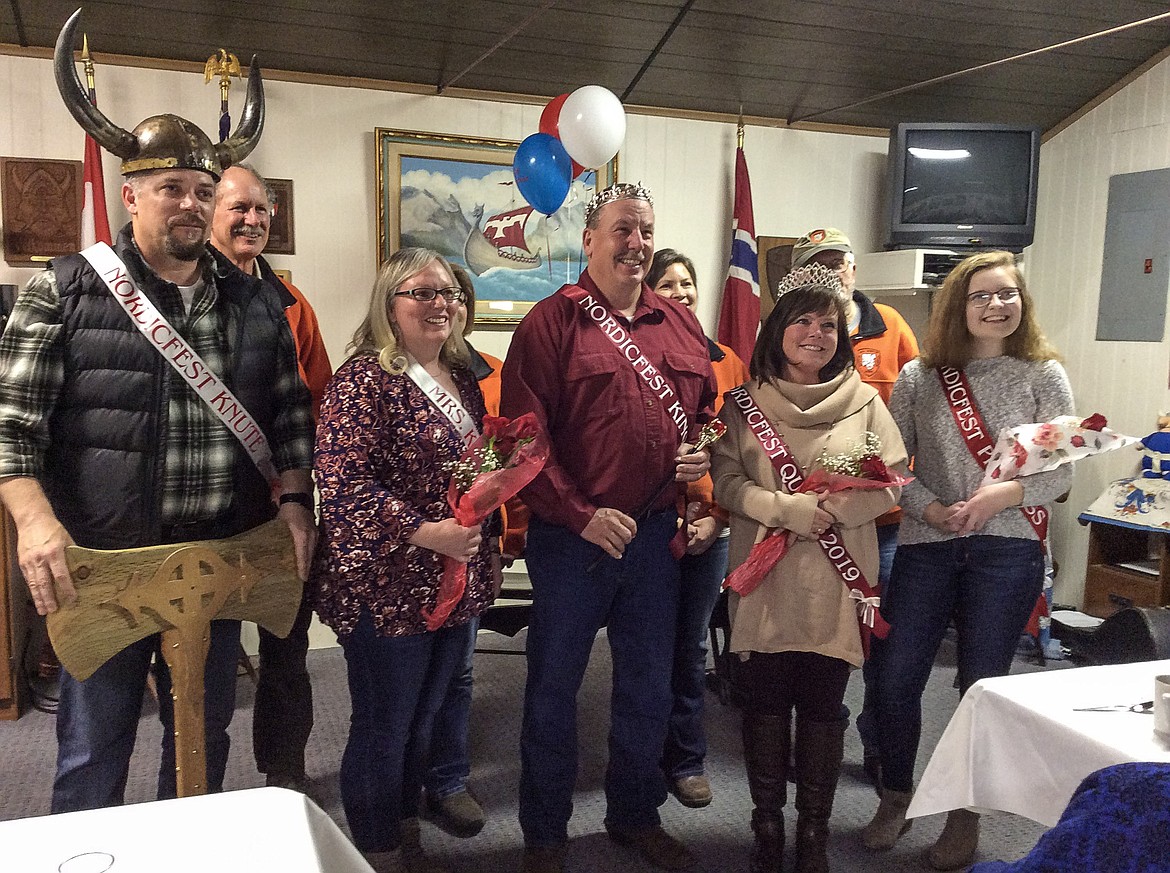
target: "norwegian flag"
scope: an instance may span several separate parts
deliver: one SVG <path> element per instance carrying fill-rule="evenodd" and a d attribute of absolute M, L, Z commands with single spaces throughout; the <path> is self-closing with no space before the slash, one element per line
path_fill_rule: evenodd
<path fill-rule="evenodd" d="M 81 216 L 81 246 L 84 250 L 99 241 L 112 245 L 112 239 L 106 206 L 101 154 L 100 149 L 95 140 L 87 134 L 85 140 L 83 167 L 83 202 Z M 91 87 L 89 91 L 89 101 L 96 106 L 95 90 Z"/>
<path fill-rule="evenodd" d="M 757 252 L 749 175 L 742 145 L 736 151 L 735 194 L 732 227 L 732 244 L 729 268 L 724 290 L 718 326 L 718 341 L 730 347 L 744 362 L 751 359 L 760 322 L 760 305 Z"/>

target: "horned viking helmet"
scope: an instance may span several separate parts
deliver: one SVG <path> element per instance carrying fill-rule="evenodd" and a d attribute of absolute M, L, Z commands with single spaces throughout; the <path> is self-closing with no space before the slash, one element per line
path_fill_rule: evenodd
<path fill-rule="evenodd" d="M 245 102 L 237 127 L 227 140 L 214 145 L 207 135 L 193 123 L 172 114 L 157 115 L 145 119 L 131 133 L 118 127 L 91 103 L 75 67 L 72 49 L 81 12 L 79 8 L 64 25 L 56 43 L 54 65 L 56 83 L 66 106 L 83 129 L 101 146 L 122 159 L 121 171 L 124 176 L 141 171 L 172 168 L 202 170 L 218 180 L 223 171 L 244 159 L 257 146 L 264 124 L 264 97 L 260 70 L 254 55 L 251 63 Z"/>

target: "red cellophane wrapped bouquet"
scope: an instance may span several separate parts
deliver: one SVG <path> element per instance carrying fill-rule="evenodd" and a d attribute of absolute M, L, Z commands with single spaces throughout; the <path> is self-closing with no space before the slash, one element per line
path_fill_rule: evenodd
<path fill-rule="evenodd" d="M 905 485 L 914 478 L 895 473 L 888 468 L 880 456 L 880 439 L 871 432 L 866 432 L 863 441 L 850 451 L 838 454 L 825 454 L 818 459 L 817 468 L 809 475 L 795 493 L 833 493 L 848 490 L 872 490 Z M 786 554 L 797 534 L 778 527 L 753 547 L 747 559 L 728 575 L 723 586 L 743 596 L 749 595 Z"/>
<path fill-rule="evenodd" d="M 448 492 L 448 502 L 457 521 L 464 527 L 476 527 L 535 478 L 548 459 L 550 448 L 546 432 L 531 412 L 512 420 L 500 417 L 485 416 L 481 435 L 468 445 L 460 459 L 454 466 Z M 442 626 L 465 592 L 467 564 L 445 556 L 443 560 L 444 567 L 435 609 L 431 612 L 423 611 L 428 630 L 433 631 Z"/>

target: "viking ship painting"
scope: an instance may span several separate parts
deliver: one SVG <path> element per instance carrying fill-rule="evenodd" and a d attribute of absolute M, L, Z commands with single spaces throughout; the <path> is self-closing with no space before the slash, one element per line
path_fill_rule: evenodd
<path fill-rule="evenodd" d="M 492 215 L 481 229 L 484 206 L 478 203 L 472 212 L 473 222 L 463 249 L 463 260 L 469 270 L 477 276 L 482 275 L 490 269 L 497 267 L 519 270 L 532 270 L 542 265 L 542 259 L 539 252 L 534 252 L 526 237 L 526 226 L 534 211 L 530 205 Z"/>

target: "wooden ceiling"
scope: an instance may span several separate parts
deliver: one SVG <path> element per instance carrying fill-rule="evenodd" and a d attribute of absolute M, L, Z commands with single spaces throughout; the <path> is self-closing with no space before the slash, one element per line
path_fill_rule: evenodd
<path fill-rule="evenodd" d="M 260 0 L 250 3 L 177 0 L 84 0 L 81 25 L 97 58 L 110 54 L 201 63 L 220 46 L 236 53 L 244 64 L 254 52 L 265 70 L 402 83 L 437 90 L 462 73 L 448 93 L 469 89 L 547 99 L 591 82 L 609 87 L 629 105 L 697 113 L 742 114 L 752 119 L 887 128 L 900 121 L 968 121 L 1036 124 L 1049 131 L 1135 71 L 1165 55 L 1170 44 L 1170 18 L 846 109 L 875 95 L 1168 12 L 1170 5 L 1144 0 L 900 0 L 622 0 L 329 0 Z M 61 25 L 82 0 L 0 0 L 0 44 L 52 48 Z"/>

